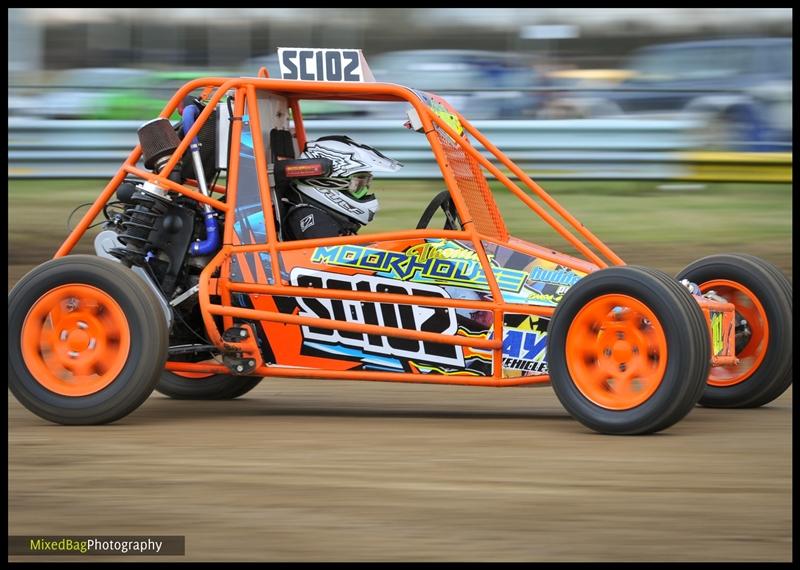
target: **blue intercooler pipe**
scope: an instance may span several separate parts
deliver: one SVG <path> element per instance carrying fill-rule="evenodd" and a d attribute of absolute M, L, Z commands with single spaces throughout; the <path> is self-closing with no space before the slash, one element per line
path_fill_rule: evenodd
<path fill-rule="evenodd" d="M 190 245 L 189 254 L 195 256 L 201 256 L 210 254 L 216 251 L 220 245 L 220 237 L 218 227 L 217 214 L 210 205 L 204 203 L 204 218 L 206 233 L 205 239 L 196 241 Z M 190 145 L 190 150 L 199 187 L 203 195 L 210 196 L 207 186 L 199 150 L 199 141 L 195 135 Z M 190 104 L 183 109 L 182 116 L 183 134 L 187 134 L 195 122 L 200 111 L 196 105 Z"/>

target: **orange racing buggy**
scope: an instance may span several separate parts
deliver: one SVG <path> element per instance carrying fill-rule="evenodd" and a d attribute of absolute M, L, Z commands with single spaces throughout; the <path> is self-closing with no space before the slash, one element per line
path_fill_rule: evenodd
<path fill-rule="evenodd" d="M 695 261 L 674 278 L 654 269 L 628 266 L 438 95 L 373 80 L 359 50 L 280 50 L 283 79 L 270 78 L 264 69 L 254 78 L 207 77 L 188 82 L 169 101 L 159 117 L 138 129 L 140 142 L 54 256 L 22 278 L 8 295 L 9 387 L 17 399 L 36 415 L 61 424 L 96 424 L 114 421 L 136 409 L 155 389 L 175 399 L 231 399 L 250 391 L 264 376 L 409 382 L 496 387 L 550 383 L 567 411 L 586 426 L 609 435 L 651 433 L 672 426 L 698 403 L 716 407 L 756 407 L 778 398 L 791 384 L 791 285 L 776 267 L 749 255 L 715 255 Z M 356 228 L 331 237 L 287 238 L 291 188 L 330 175 L 340 157 L 333 154 L 310 157 L 300 104 L 302 100 L 402 101 L 410 106 L 407 126 L 426 136 L 447 188 L 425 210 L 416 229 L 358 234 Z M 558 233 L 583 257 L 569 255 L 510 236 L 486 178 L 487 172 Z M 104 229 L 94 238 L 96 256 L 68 255 L 100 213 L 105 215 Z M 428 227 L 437 209 L 446 214 L 443 228 Z M 177 108 L 183 115 L 179 126 L 167 120 Z M 301 229 L 310 227 L 314 216 L 297 219 Z"/>

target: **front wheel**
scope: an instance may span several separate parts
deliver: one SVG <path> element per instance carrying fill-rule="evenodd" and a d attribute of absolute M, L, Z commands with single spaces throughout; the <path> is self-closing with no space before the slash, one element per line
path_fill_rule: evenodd
<path fill-rule="evenodd" d="M 557 396 L 567 411 L 584 425 L 601 433 L 627 435 L 652 433 L 665 429 L 686 416 L 696 404 L 703 390 L 710 363 L 710 343 L 702 311 L 687 289 L 662 272 L 647 268 L 627 266 L 603 269 L 584 277 L 566 293 L 553 314 L 548 335 L 548 363 L 552 385 Z"/>
<path fill-rule="evenodd" d="M 154 292 L 128 268 L 111 260 L 85 255 L 73 255 L 46 262 L 32 270 L 17 283 L 8 296 L 8 376 L 10 391 L 25 407 L 42 418 L 61 424 L 102 424 L 120 419 L 134 410 L 151 394 L 166 359 L 168 344 L 167 324 Z"/>
<path fill-rule="evenodd" d="M 706 387 L 700 402 L 703 406 L 723 408 L 749 408 L 761 406 L 775 399 L 788 389 L 792 381 L 792 294 L 791 285 L 779 269 L 759 258 L 744 254 L 721 254 L 702 258 L 690 264 L 677 275 L 677 279 L 686 279 L 697 284 L 704 294 L 712 293 L 735 305 L 736 314 L 736 345 L 735 354 L 739 361 L 738 365 L 711 368 Z"/>

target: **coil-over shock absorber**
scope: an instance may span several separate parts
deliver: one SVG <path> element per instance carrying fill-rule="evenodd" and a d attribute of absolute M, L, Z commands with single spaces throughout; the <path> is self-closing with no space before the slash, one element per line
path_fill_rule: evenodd
<path fill-rule="evenodd" d="M 158 222 L 166 214 L 170 207 L 170 201 L 150 191 L 143 189 L 143 185 L 135 189 L 129 199 L 129 203 L 133 204 L 133 208 L 128 208 L 122 216 L 119 225 L 122 229 L 117 238 L 126 248 L 115 248 L 110 253 L 132 265 L 143 265 L 146 261 L 146 257 L 152 243 L 151 234 L 158 230 Z"/>
<path fill-rule="evenodd" d="M 142 265 L 146 262 L 151 234 L 156 231 L 159 220 L 164 216 L 170 207 L 171 202 L 164 191 L 152 183 L 144 183 L 138 186 L 122 185 L 118 191 L 119 200 L 135 205 L 126 210 L 119 224 L 122 230 L 119 234 L 119 240 L 126 248 L 115 248 L 110 253 L 132 265 Z M 167 118 L 159 118 L 146 123 L 137 131 L 146 168 L 158 173 L 163 169 L 170 157 L 180 144 L 180 139 Z M 180 167 L 173 169 L 173 173 L 179 173 Z"/>
<path fill-rule="evenodd" d="M 120 217 L 118 224 L 118 240 L 124 247 L 112 248 L 108 252 L 127 264 L 156 269 L 163 289 L 168 293 L 172 290 L 182 261 L 190 243 L 194 225 L 194 212 L 173 202 L 164 190 L 150 182 L 135 184 L 124 182 L 117 190 L 117 199 L 130 205 Z M 157 173 L 161 172 L 180 143 L 180 139 L 167 118 L 159 118 L 144 124 L 138 131 L 145 167 Z M 180 162 L 170 174 L 170 179 L 180 182 Z M 157 252 L 161 252 L 166 259 L 158 259 Z"/>

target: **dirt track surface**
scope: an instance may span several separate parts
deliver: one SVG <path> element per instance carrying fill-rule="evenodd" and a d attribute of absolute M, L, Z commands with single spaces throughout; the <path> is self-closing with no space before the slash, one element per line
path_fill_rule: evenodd
<path fill-rule="evenodd" d="M 614 437 L 593 434 L 568 416 L 549 387 L 500 389 L 305 380 L 268 380 L 240 400 L 224 402 L 175 402 L 156 393 L 136 412 L 114 425 L 70 428 L 48 424 L 23 409 L 9 393 L 9 534 L 187 535 L 185 558 L 113 558 L 117 560 L 217 560 L 314 561 L 325 560 L 692 561 L 791 561 L 791 513 L 791 389 L 773 404 L 755 410 L 716 410 L 697 408 L 684 420 L 658 436 Z M 24 560 L 76 559 L 36 556 Z"/>

